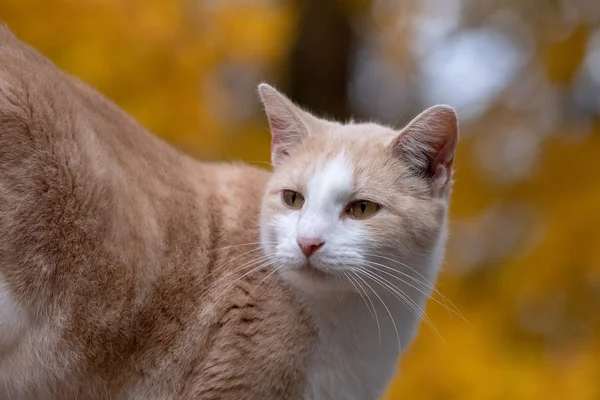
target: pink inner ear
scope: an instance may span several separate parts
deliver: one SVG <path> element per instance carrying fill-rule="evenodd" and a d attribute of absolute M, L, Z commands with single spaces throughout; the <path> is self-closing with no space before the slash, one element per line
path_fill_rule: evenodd
<path fill-rule="evenodd" d="M 275 153 L 280 156 L 289 156 L 289 153 L 282 141 L 278 140 L 272 139 L 271 143 L 272 151 Z"/>
<path fill-rule="evenodd" d="M 450 171 L 452 167 L 454 159 L 454 154 L 456 143 L 456 136 L 451 136 L 445 141 L 441 143 L 441 146 L 435 147 L 433 148 L 438 152 L 435 158 L 431 164 L 431 173 L 434 179 L 440 177 L 442 173 L 448 181 L 450 175 Z"/>
<path fill-rule="evenodd" d="M 273 152 L 280 156 L 288 156 L 289 154 L 288 148 L 291 144 L 287 139 L 285 135 L 286 130 L 289 130 L 289 125 L 285 123 L 285 120 L 276 118 L 273 122 L 271 126 L 272 135 L 271 140 L 271 147 Z"/>
<path fill-rule="evenodd" d="M 398 156 L 407 161 L 412 174 L 426 180 L 435 187 L 440 189 L 450 182 L 455 150 L 458 137 L 458 128 L 455 112 L 447 106 L 435 106 L 425 111 L 408 125 L 393 142 L 393 150 Z"/>
<path fill-rule="evenodd" d="M 441 184 L 444 185 L 448 183 L 450 179 L 451 173 L 452 163 L 452 159 L 445 162 L 434 164 L 435 166 L 433 167 L 432 176 L 434 182 L 442 180 Z"/>
<path fill-rule="evenodd" d="M 274 136 L 280 135 L 281 133 L 289 128 L 289 122 L 285 118 L 281 118 L 277 116 L 271 116 L 269 119 L 270 124 L 272 132 Z"/>

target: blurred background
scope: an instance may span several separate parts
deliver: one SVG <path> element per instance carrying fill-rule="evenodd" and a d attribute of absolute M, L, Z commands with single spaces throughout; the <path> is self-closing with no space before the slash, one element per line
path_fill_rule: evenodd
<path fill-rule="evenodd" d="M 416 342 L 401 360 L 401 372 L 390 388 L 386 399 L 600 399 L 600 3 L 596 0 L 361 0 L 347 1 L 325 0 L 0 0 L 0 18 L 23 40 L 38 48 L 61 68 L 91 84 L 137 118 L 144 126 L 194 157 L 211 160 L 241 159 L 261 164 L 269 159 L 269 132 L 254 89 L 263 80 L 276 85 L 296 101 L 323 116 L 344 119 L 352 117 L 401 126 L 427 107 L 442 102 L 458 108 L 462 134 L 457 160 L 449 253 L 437 288 L 458 307 L 469 324 L 431 301 L 427 309 L 443 340 L 424 324 Z"/>

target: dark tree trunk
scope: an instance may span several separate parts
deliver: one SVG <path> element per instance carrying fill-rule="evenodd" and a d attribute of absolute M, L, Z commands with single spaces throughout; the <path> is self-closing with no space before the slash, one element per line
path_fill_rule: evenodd
<path fill-rule="evenodd" d="M 290 56 L 290 72 L 287 91 L 291 98 L 299 104 L 322 116 L 342 120 L 349 118 L 348 95 L 349 66 L 354 53 L 356 40 L 355 35 L 350 25 L 349 16 L 339 1 L 333 0 L 302 0 L 300 4 L 301 12 L 297 39 Z"/>

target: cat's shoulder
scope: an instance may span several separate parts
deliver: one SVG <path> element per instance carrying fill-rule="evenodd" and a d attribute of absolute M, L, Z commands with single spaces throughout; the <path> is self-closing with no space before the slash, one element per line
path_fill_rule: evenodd
<path fill-rule="evenodd" d="M 204 173 L 212 175 L 214 179 L 218 180 L 224 187 L 231 189 L 235 192 L 242 190 L 256 193 L 260 193 L 262 188 L 266 185 L 272 174 L 271 171 L 261 166 L 252 165 L 245 162 L 237 161 L 232 162 L 209 164 L 202 163 Z"/>

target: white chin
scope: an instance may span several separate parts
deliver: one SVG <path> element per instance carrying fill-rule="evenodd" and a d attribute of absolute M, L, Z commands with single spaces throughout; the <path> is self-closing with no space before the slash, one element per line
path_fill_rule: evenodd
<path fill-rule="evenodd" d="M 331 274 L 314 267 L 299 266 L 297 267 L 288 267 L 280 270 L 280 276 L 294 287 L 307 294 L 312 296 L 317 295 L 329 295 L 337 293 L 341 290 L 347 290 L 349 289 L 343 281 L 336 275 Z"/>

